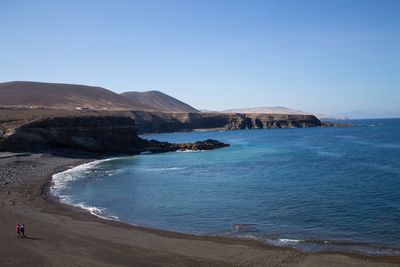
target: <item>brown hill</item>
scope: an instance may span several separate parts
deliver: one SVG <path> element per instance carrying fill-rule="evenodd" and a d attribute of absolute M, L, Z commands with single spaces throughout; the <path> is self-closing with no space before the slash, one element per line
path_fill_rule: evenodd
<path fill-rule="evenodd" d="M 70 84 L 47 83 L 20 81 L 0 83 L 0 106 L 7 107 L 31 107 L 31 106 L 55 109 L 75 109 L 79 107 L 98 110 L 108 109 L 121 110 L 127 109 L 136 110 L 148 110 L 148 107 L 137 102 L 134 104 L 128 99 L 118 94 L 104 88 L 90 86 Z"/>
<path fill-rule="evenodd" d="M 158 91 L 149 91 L 147 92 L 126 92 L 121 94 L 121 95 L 130 99 L 134 105 L 140 105 L 138 104 L 144 105 L 150 109 L 159 111 L 168 112 L 183 112 L 196 113 L 200 112 L 200 111 L 185 103 L 177 99 Z"/>

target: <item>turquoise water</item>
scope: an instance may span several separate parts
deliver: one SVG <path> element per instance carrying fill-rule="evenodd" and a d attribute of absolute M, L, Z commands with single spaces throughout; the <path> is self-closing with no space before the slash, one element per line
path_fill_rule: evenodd
<path fill-rule="evenodd" d="M 379 255 L 400 255 L 400 119 L 395 119 L 351 121 L 358 127 L 218 131 L 148 135 L 143 137 L 172 142 L 188 142 L 211 138 L 232 144 L 227 148 L 204 152 L 178 152 L 159 154 L 147 154 L 110 160 L 79 167 L 55 176 L 53 190 L 63 201 L 89 209 L 96 215 L 116 219 L 137 225 L 196 234 L 219 235 L 256 239 L 279 246 L 295 247 L 307 251 L 348 251 Z"/>

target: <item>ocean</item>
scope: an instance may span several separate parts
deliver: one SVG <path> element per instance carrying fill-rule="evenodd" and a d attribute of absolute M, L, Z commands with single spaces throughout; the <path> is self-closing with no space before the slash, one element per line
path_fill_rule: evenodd
<path fill-rule="evenodd" d="M 346 127 L 286 129 L 266 129 L 154 134 L 141 137 L 171 142 L 192 142 L 210 138 L 229 143 L 231 147 L 210 151 L 190 151 L 140 155 L 110 159 L 82 165 L 54 176 L 51 191 L 66 203 L 88 209 L 97 216 L 141 226 L 194 234 L 256 239 L 277 246 L 292 247 L 305 251 L 342 251 L 373 255 L 400 255 L 400 119 L 348 121 L 356 127 Z"/>

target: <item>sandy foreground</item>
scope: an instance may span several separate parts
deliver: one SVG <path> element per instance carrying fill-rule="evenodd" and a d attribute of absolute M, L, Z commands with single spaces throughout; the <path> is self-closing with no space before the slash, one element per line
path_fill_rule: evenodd
<path fill-rule="evenodd" d="M 93 154 L 75 154 L 64 152 L 48 154 L 8 153 L 0 153 L 0 266 L 400 266 L 400 257 L 367 257 L 359 255 L 332 253 L 306 253 L 291 249 L 277 248 L 252 240 L 243 240 L 221 237 L 196 236 L 137 227 L 117 222 L 103 220 L 83 210 L 63 205 L 50 198 L 46 193 L 51 175 L 77 165 L 97 159 Z M 15 227 L 16 223 L 25 223 L 27 239 L 16 238 Z"/>

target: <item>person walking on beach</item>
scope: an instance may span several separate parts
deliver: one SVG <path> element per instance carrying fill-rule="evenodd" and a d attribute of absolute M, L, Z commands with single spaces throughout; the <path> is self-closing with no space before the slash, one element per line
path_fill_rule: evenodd
<path fill-rule="evenodd" d="M 18 225 L 17 223 L 16 228 L 17 237 L 21 237 L 21 229 L 19 223 Z"/>
<path fill-rule="evenodd" d="M 21 224 L 20 227 L 20 231 L 22 239 L 23 238 L 25 238 L 25 228 L 24 224 Z"/>

